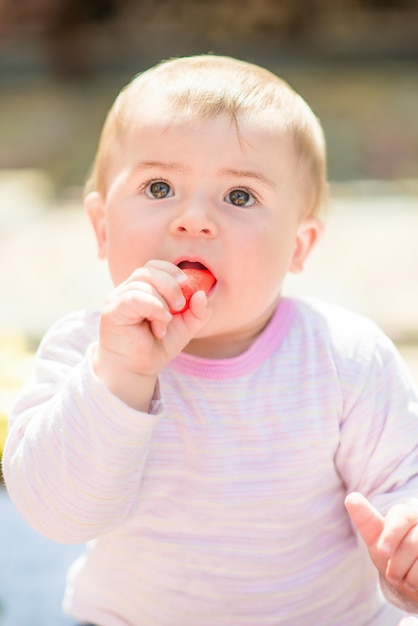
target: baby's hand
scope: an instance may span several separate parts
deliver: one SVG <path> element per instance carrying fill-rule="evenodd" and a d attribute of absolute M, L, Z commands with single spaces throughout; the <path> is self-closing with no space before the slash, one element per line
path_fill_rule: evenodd
<path fill-rule="evenodd" d="M 154 260 L 135 270 L 129 278 L 114 289 L 110 294 L 104 305 L 101 316 L 99 342 L 93 360 L 93 366 L 97 375 L 109 388 L 112 392 L 129 405 L 140 410 L 147 410 L 154 391 L 157 376 L 161 369 L 185 347 L 204 325 L 208 318 L 207 299 L 205 294 L 201 292 L 194 295 L 190 300 L 188 309 L 180 315 L 172 315 L 169 310 L 174 311 L 181 310 L 186 303 L 180 285 L 189 279 L 178 266 L 166 261 Z"/>
<path fill-rule="evenodd" d="M 346 497 L 346 507 L 354 524 L 359 532 L 367 547 L 371 559 L 383 579 L 395 594 L 418 606 L 418 513 L 414 507 L 404 504 L 397 505 L 390 509 L 384 518 L 363 496 L 357 493 L 353 493 Z"/>

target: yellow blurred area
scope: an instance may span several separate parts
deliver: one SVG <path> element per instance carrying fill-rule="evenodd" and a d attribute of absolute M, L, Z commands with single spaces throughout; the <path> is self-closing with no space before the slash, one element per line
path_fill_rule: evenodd
<path fill-rule="evenodd" d="M 16 334 L 0 335 L 0 457 L 2 452 L 7 432 L 7 426 L 8 416 L 13 403 L 19 391 L 30 375 L 33 359 L 33 354 L 30 350 L 24 337 L 17 333 Z"/>

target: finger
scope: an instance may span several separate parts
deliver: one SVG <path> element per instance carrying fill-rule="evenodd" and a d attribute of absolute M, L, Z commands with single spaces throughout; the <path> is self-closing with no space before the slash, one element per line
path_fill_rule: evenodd
<path fill-rule="evenodd" d="M 357 529 L 360 535 L 368 548 L 374 547 L 377 543 L 384 528 L 384 518 L 369 502 L 365 497 L 358 493 L 354 492 L 346 496 L 345 505 L 353 523 Z"/>
<path fill-rule="evenodd" d="M 378 543 L 379 548 L 389 553 L 393 552 L 401 543 L 413 527 L 417 526 L 418 518 L 417 510 L 405 504 L 398 504 L 391 508 L 388 512 L 385 519 L 385 526 Z"/>
<path fill-rule="evenodd" d="M 181 284 L 188 280 L 187 276 L 183 273 L 181 269 L 171 263 L 162 261 L 153 261 L 148 263 L 144 266 L 135 270 L 127 279 L 126 284 L 130 285 L 134 284 L 138 287 L 142 282 L 144 290 L 147 290 L 146 284 L 151 286 L 160 297 L 166 308 L 176 311 L 182 309 L 185 304 L 185 299 L 181 289 Z"/>
<path fill-rule="evenodd" d="M 202 320 L 206 320 L 208 312 L 208 299 L 207 295 L 203 290 L 199 290 L 193 294 L 189 302 L 189 309 L 194 316 Z"/>
<path fill-rule="evenodd" d="M 156 339 L 162 339 L 166 336 L 168 327 L 168 323 L 157 321 L 159 320 L 154 320 L 150 322 L 151 331 Z"/>
<path fill-rule="evenodd" d="M 188 276 L 180 267 L 176 265 L 171 262 L 157 259 L 154 259 L 147 262 L 143 267 L 147 269 L 160 271 L 167 274 L 171 276 L 180 284 L 188 281 Z"/>
<path fill-rule="evenodd" d="M 408 588 L 413 591 L 416 592 L 418 591 L 418 560 L 415 560 L 415 561 L 409 570 L 404 578 L 404 581 Z"/>
<path fill-rule="evenodd" d="M 152 268 L 163 271 L 175 277 L 179 276 L 183 276 L 186 281 L 188 276 L 182 271 L 180 267 L 169 261 L 158 259 L 151 259 L 142 267 L 148 268 Z"/>
<path fill-rule="evenodd" d="M 388 572 L 387 577 L 388 582 L 393 586 L 398 588 L 403 584 L 407 590 L 412 591 L 415 595 L 418 591 L 418 563 L 416 560 L 413 564 L 403 576 L 402 571 L 399 577 L 390 571 Z M 416 594 L 415 597 L 416 600 Z"/>
<path fill-rule="evenodd" d="M 411 589 L 417 590 L 418 586 L 418 565 L 417 561 L 418 555 L 417 551 L 418 541 L 418 530 L 415 525 L 403 538 L 401 542 L 393 552 L 387 566 L 386 577 L 391 584 L 396 585 L 402 582 L 406 584 Z"/>
<path fill-rule="evenodd" d="M 191 299 L 189 308 L 180 315 L 174 315 L 170 324 L 170 329 L 172 329 L 179 342 L 183 342 L 187 343 L 197 336 L 199 332 L 205 325 L 210 318 L 212 314 L 208 306 L 208 299 L 204 291 L 194 293 Z"/>
<path fill-rule="evenodd" d="M 131 326 L 140 323 L 144 320 L 153 321 L 158 321 L 166 324 L 170 321 L 172 317 L 161 297 L 150 285 L 145 285 L 141 283 L 131 283 L 118 288 L 105 303 L 103 312 L 106 316 L 110 315 L 114 324 L 122 326 Z"/>

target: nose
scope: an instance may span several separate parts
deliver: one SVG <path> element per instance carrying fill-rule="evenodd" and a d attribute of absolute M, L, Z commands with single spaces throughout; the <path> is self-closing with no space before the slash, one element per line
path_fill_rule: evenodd
<path fill-rule="evenodd" d="M 193 206 L 184 210 L 173 219 L 171 223 L 170 230 L 173 235 L 188 235 L 192 237 L 199 237 L 212 238 L 216 237 L 217 231 L 217 226 L 214 220 L 205 209 L 197 206 Z"/>

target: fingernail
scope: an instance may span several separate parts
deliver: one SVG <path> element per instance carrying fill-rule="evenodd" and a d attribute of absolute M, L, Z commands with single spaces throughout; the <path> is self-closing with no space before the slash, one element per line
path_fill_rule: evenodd
<path fill-rule="evenodd" d="M 185 298 L 182 296 L 177 299 L 176 298 L 175 306 L 175 310 L 179 310 L 183 308 L 185 304 Z"/>
<path fill-rule="evenodd" d="M 386 542 L 382 542 L 382 544 L 378 545 L 378 548 L 380 552 L 387 556 L 389 556 L 392 552 L 392 547 L 390 543 Z"/>

